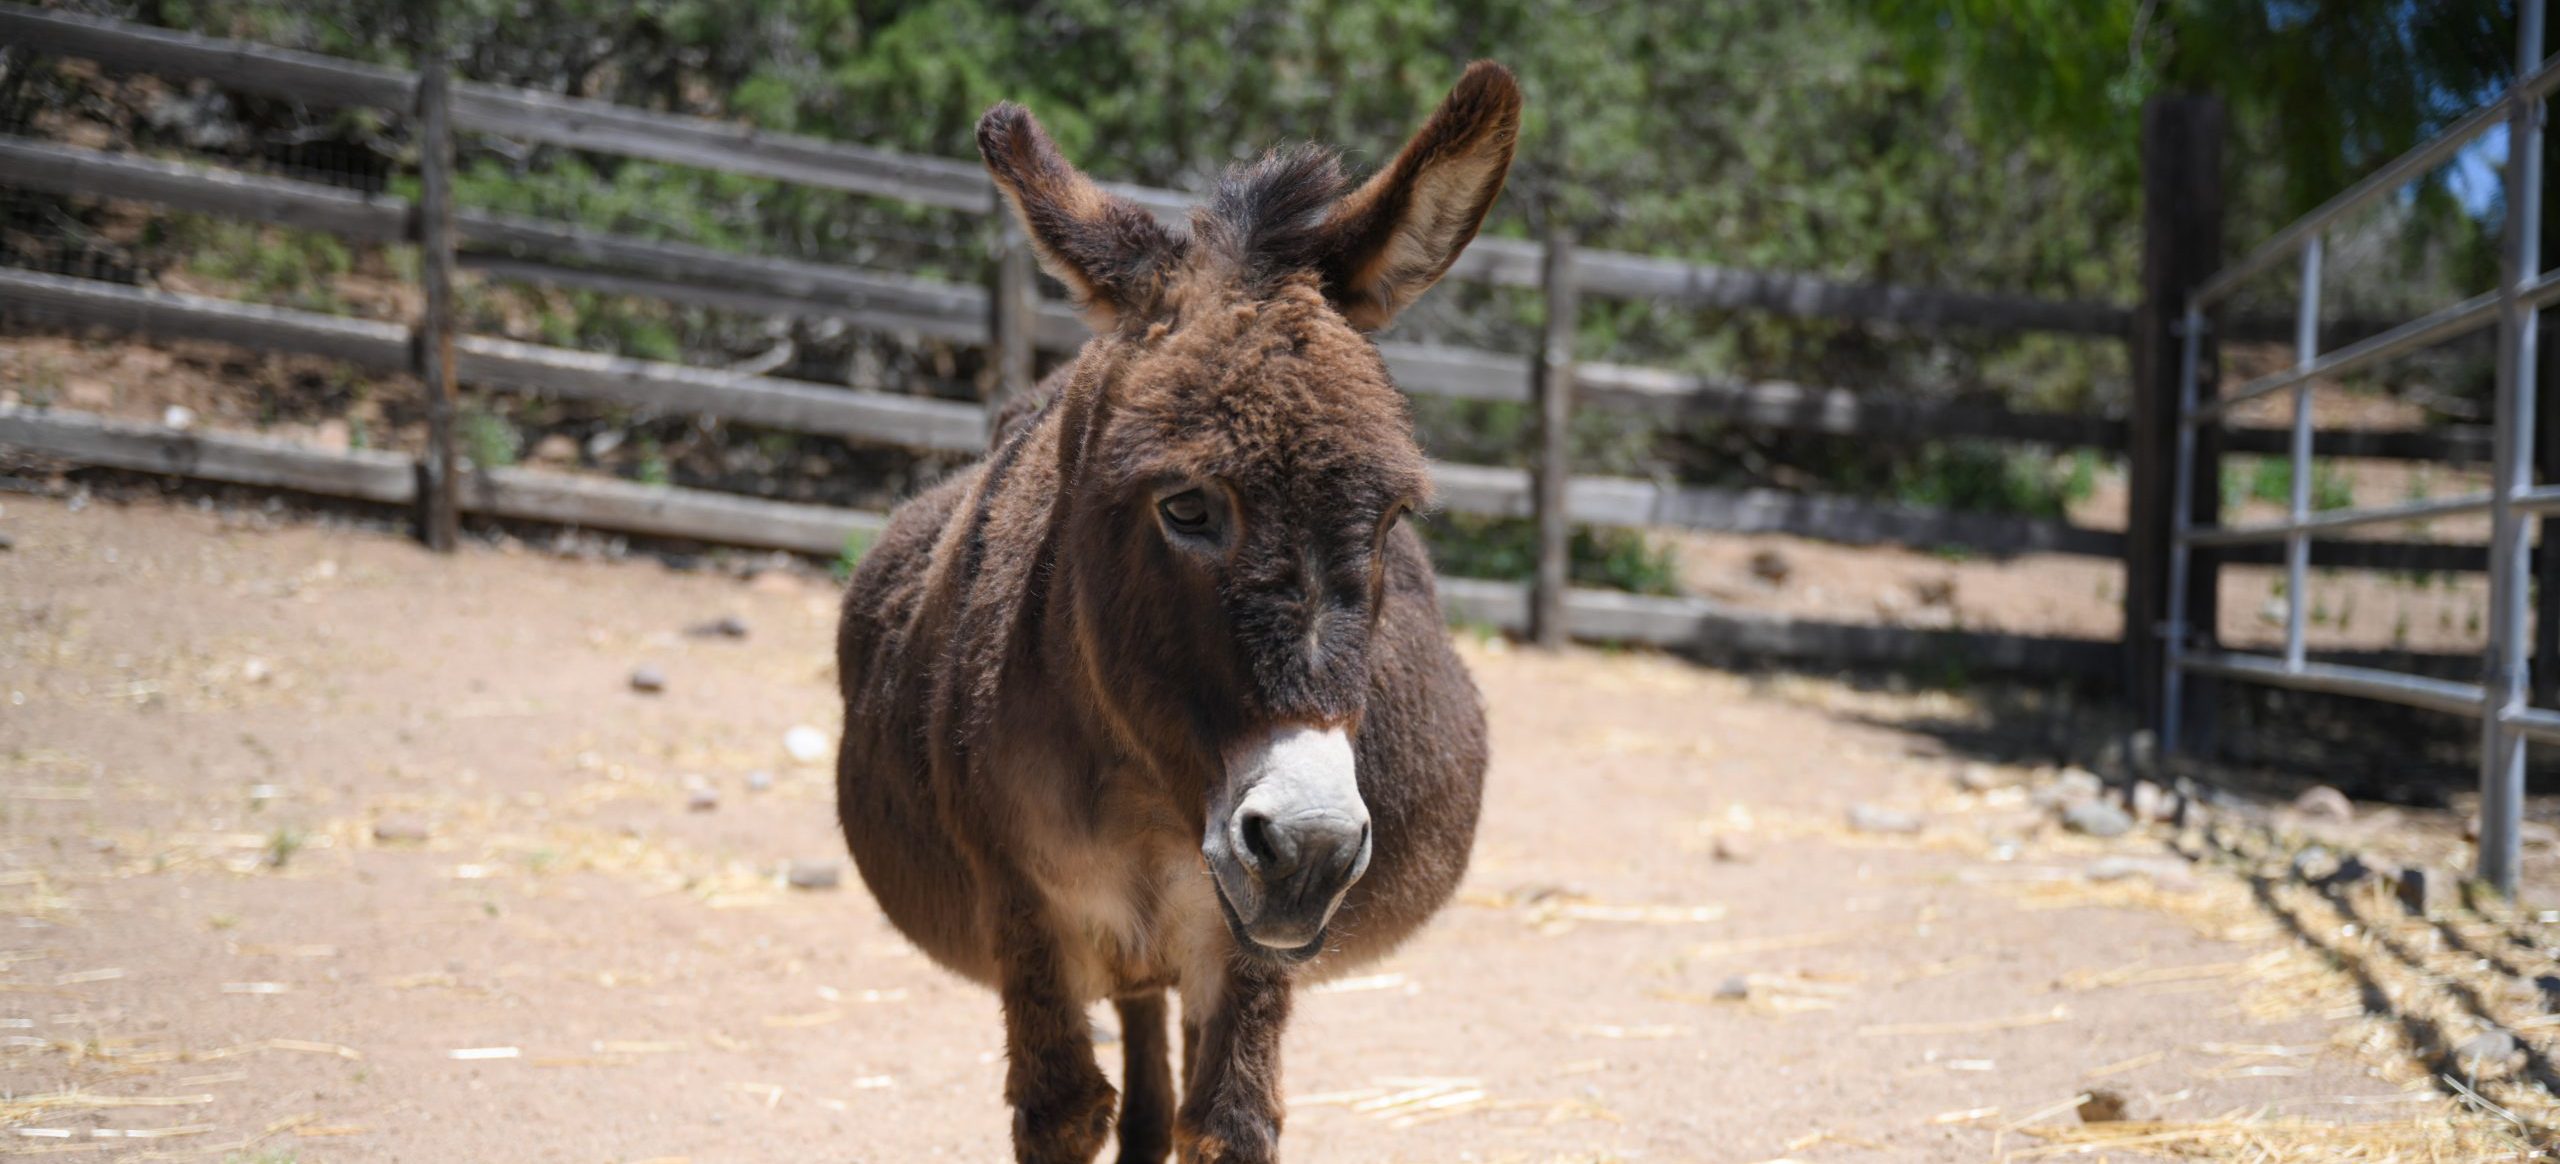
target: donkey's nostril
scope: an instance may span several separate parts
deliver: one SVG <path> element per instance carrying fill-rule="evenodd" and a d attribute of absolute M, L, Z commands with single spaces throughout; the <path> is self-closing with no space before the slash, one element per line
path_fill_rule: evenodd
<path fill-rule="evenodd" d="M 1279 868 L 1283 863 L 1269 818 L 1259 813 L 1247 813 L 1241 823 L 1242 840 L 1255 865 L 1269 874 L 1278 874 L 1286 871 Z"/>

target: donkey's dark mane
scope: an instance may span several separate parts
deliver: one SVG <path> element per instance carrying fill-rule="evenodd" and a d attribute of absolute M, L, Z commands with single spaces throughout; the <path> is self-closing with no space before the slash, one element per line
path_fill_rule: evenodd
<path fill-rule="evenodd" d="M 1196 229 L 1201 238 L 1231 261 L 1248 288 L 1262 288 L 1281 278 L 1319 266 L 1327 243 L 1325 215 L 1349 189 L 1335 150 L 1311 143 L 1276 148 L 1253 162 L 1232 166 L 1222 177 Z"/>

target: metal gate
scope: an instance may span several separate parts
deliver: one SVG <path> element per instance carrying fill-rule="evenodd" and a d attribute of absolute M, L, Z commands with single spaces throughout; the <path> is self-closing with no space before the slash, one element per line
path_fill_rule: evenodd
<path fill-rule="evenodd" d="M 2560 743 L 2560 711 L 2531 706 L 2527 676 L 2530 573 L 2528 523 L 2560 509 L 2560 487 L 2534 487 L 2535 323 L 2538 310 L 2560 296 L 2560 274 L 2539 269 L 2543 100 L 2560 82 L 2560 58 L 2544 60 L 2544 4 L 2518 4 L 2517 79 L 2503 95 L 2287 226 L 2192 290 L 2184 307 L 2165 639 L 2161 741 L 2164 753 L 2178 750 L 2184 680 L 2190 674 L 2383 700 L 2482 720 L 2479 877 L 2512 895 L 2517 875 L 2526 740 Z M 2498 327 L 2492 488 L 2485 492 L 2384 507 L 2311 512 L 2311 383 L 2492 325 Z M 2350 527 L 2485 512 L 2491 515 L 2490 600 L 2481 684 L 2446 681 L 2382 669 L 2308 662 L 2304 642 L 2306 578 L 2311 538 Z M 2329 353 L 2319 347 L 2323 235 L 2340 218 L 2427 173 L 2501 122 L 2508 128 L 2502 263 L 2497 288 Z M 2285 521 L 2197 526 L 2191 521 L 2199 429 L 2220 423 L 2236 405 L 2290 389 L 2292 396 L 2290 511 Z M 2214 649 L 2197 643 L 2185 620 L 2194 548 L 2280 541 L 2285 545 L 2285 630 L 2282 656 Z M 2201 351 L 2208 311 L 2246 280 L 2297 254 L 2301 270 L 2295 365 L 2200 401 Z"/>

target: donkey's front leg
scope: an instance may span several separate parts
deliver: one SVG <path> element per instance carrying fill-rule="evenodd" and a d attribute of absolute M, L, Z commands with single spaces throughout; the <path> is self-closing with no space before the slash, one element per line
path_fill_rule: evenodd
<path fill-rule="evenodd" d="M 1019 1164 L 1090 1164 L 1111 1131 L 1115 1093 L 1097 1064 L 1085 1011 L 1070 994 L 1057 936 L 1032 890 L 1004 894 L 995 931 L 1002 968 L 1000 991 L 1007 1036 L 1008 1065 L 1005 1094 L 1014 1111 L 1013 1139 Z"/>
<path fill-rule="evenodd" d="M 1280 1050 L 1290 1005 L 1289 982 L 1279 968 L 1251 959 L 1231 959 L 1205 1021 L 1197 1028 L 1196 1048 L 1186 1020 L 1186 1089 L 1176 1131 L 1181 1164 L 1267 1164 L 1278 1159 L 1277 1143 L 1283 1115 L 1280 1091 Z"/>

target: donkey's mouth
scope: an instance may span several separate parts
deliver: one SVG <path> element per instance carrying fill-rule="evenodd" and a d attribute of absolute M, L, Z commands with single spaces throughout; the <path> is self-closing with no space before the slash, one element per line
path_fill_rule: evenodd
<path fill-rule="evenodd" d="M 1240 952 L 1253 956 L 1258 956 L 1286 965 L 1296 965 L 1309 961 L 1322 951 L 1329 931 L 1329 925 L 1319 927 L 1313 937 L 1302 945 L 1291 947 L 1268 944 L 1253 936 L 1217 878 L 1211 877 L 1223 918 Z"/>

